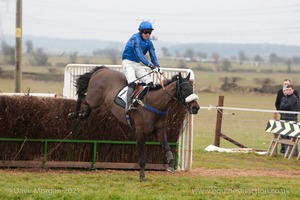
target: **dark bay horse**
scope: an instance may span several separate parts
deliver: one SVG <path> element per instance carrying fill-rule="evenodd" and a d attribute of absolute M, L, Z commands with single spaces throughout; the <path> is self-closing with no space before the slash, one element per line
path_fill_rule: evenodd
<path fill-rule="evenodd" d="M 145 135 L 153 133 L 158 139 L 166 152 L 167 161 L 169 166 L 167 170 L 172 173 L 174 172 L 174 158 L 167 140 L 166 130 L 167 112 L 163 112 L 168 110 L 173 101 L 179 101 L 186 107 L 191 114 L 197 114 L 200 107 L 197 102 L 198 96 L 194 94 L 192 84 L 190 80 L 190 73 L 184 78 L 180 73 L 169 80 L 166 80 L 163 88 L 161 85 L 149 91 L 141 100 L 142 103 L 138 104 L 137 109 L 129 112 L 130 121 L 134 124 L 135 133 L 137 144 L 140 169 L 140 181 L 145 181 L 145 167 L 146 163 L 145 146 Z M 125 109 L 119 105 L 115 104 L 114 100 L 119 91 L 126 86 L 126 79 L 123 73 L 101 66 L 100 66 L 78 77 L 76 84 L 78 98 L 75 112 L 69 114 L 69 118 L 73 119 L 79 116 L 83 119 L 88 118 L 93 108 L 104 105 L 123 123 L 128 125 L 126 118 Z M 81 114 L 80 112 L 80 107 L 82 103 L 88 106 Z M 142 106 L 146 104 L 153 109 L 147 109 Z M 154 111 L 160 111 L 160 114 Z"/>

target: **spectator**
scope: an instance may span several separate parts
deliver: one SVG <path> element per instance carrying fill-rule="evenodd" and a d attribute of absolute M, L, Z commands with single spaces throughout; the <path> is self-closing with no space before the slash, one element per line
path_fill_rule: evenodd
<path fill-rule="evenodd" d="M 278 90 L 276 99 L 275 104 L 276 110 L 279 110 L 279 108 L 281 101 L 282 97 L 284 96 L 283 89 L 284 88 L 288 85 L 291 85 L 292 84 L 291 80 L 287 79 L 286 78 L 283 82 L 283 84 L 282 88 Z M 294 93 L 298 100 L 299 100 L 299 95 L 297 91 L 295 90 L 294 89 Z"/>
<path fill-rule="evenodd" d="M 284 96 L 282 97 L 281 102 L 279 106 L 278 110 L 287 111 L 294 111 L 298 112 L 300 110 L 299 107 L 299 101 L 295 94 L 294 95 L 294 90 L 293 85 L 287 85 L 287 86 L 283 88 L 283 92 Z M 297 122 L 298 121 L 297 116 L 298 118 L 297 114 L 287 113 L 281 113 L 280 116 L 280 120 L 291 121 Z M 281 144 L 281 148 L 280 153 L 284 154 L 286 150 L 286 146 L 285 144 Z M 284 139 L 290 139 L 290 137 L 288 136 L 280 136 Z M 298 153 L 298 145 L 296 148 L 296 156 Z"/>

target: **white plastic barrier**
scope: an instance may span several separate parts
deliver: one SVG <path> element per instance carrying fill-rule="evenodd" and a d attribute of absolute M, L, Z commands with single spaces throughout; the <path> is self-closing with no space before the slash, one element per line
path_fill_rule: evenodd
<path fill-rule="evenodd" d="M 0 95 L 13 96 L 28 96 L 43 97 L 57 97 L 57 95 L 53 93 L 0 93 Z"/>
<path fill-rule="evenodd" d="M 178 152 L 179 156 L 178 168 L 185 171 L 189 171 L 191 169 L 192 163 L 193 139 L 193 115 L 188 113 L 187 117 L 185 118 L 182 136 L 179 139 L 179 148 Z M 68 64 L 65 68 L 64 77 L 64 81 L 63 96 L 66 98 L 77 99 L 76 93 L 76 89 L 74 85 L 77 77 L 82 74 L 89 71 L 93 68 L 97 66 L 104 66 L 118 71 L 122 71 L 122 65 L 113 65 L 91 64 Z M 195 79 L 193 71 L 189 69 L 169 68 L 161 68 L 164 72 L 166 77 L 169 78 L 181 72 L 184 77 L 191 73 L 190 80 L 196 81 Z M 154 83 L 159 83 L 159 80 L 157 80 L 157 76 L 154 76 L 154 74 L 150 74 L 151 78 L 153 79 Z M 144 68 L 148 73 L 151 70 L 147 67 Z"/>

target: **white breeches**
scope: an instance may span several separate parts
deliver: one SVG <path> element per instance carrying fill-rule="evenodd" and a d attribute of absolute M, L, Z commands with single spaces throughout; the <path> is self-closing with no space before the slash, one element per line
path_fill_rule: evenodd
<path fill-rule="evenodd" d="M 147 74 L 147 73 L 143 66 L 139 63 L 137 63 L 126 59 L 122 61 L 123 71 L 127 80 L 128 84 L 129 84 L 134 81 L 138 78 L 143 76 Z M 146 83 L 147 84 L 151 82 L 152 82 L 152 80 L 149 75 L 142 78 L 141 77 L 141 81 Z"/>

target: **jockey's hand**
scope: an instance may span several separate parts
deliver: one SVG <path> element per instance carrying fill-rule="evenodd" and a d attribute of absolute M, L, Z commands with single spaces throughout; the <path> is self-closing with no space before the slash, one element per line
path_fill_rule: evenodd
<path fill-rule="evenodd" d="M 162 73 L 162 70 L 158 67 L 157 67 L 153 69 L 153 72 L 158 73 Z"/>

